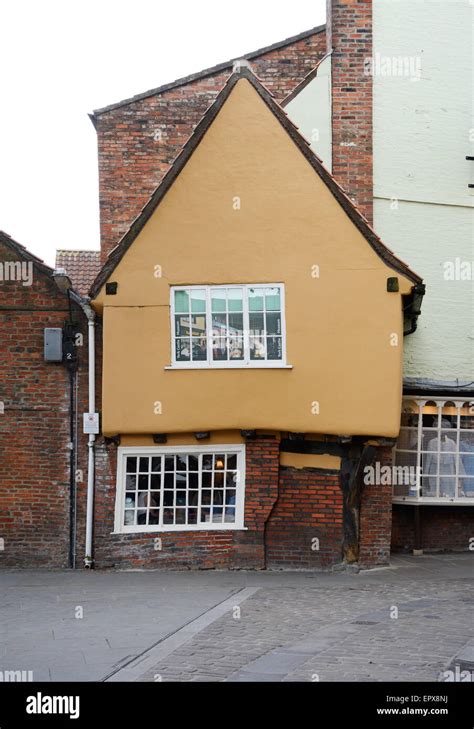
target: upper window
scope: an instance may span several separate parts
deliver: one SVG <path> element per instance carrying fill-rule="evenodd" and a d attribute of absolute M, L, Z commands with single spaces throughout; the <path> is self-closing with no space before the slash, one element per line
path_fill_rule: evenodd
<path fill-rule="evenodd" d="M 211 367 L 279 366 L 285 365 L 284 285 L 263 284 L 259 285 L 202 286 L 176 287 L 171 288 L 172 338 L 172 360 L 174 366 Z"/>
<path fill-rule="evenodd" d="M 403 402 L 400 435 L 394 451 L 394 464 L 396 468 L 394 473 L 393 492 L 394 501 L 401 502 L 409 501 L 423 503 L 474 503 L 474 401 L 457 398 L 451 399 L 407 399 Z"/>

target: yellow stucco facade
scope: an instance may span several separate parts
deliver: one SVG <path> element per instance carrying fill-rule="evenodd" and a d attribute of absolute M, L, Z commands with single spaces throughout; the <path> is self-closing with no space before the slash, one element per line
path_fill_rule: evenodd
<path fill-rule="evenodd" d="M 410 292 L 413 282 L 393 270 L 375 252 L 246 77 L 238 81 L 194 152 L 109 278 L 118 284 L 116 295 L 107 295 L 103 286 L 92 304 L 104 315 L 102 428 L 105 434 L 186 433 L 248 429 L 353 435 L 396 436 L 399 429 L 402 383 L 403 328 L 402 295 Z M 277 283 L 285 285 L 286 368 L 172 369 L 171 351 L 170 287 L 177 285 L 248 284 Z M 387 292 L 387 278 L 398 275 L 399 292 Z"/>

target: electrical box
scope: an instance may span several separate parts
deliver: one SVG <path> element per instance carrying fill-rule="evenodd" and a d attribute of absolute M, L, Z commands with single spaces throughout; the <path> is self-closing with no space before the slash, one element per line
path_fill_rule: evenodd
<path fill-rule="evenodd" d="M 44 360 L 52 362 L 61 362 L 63 358 L 63 352 L 62 345 L 63 333 L 62 328 L 44 328 Z"/>

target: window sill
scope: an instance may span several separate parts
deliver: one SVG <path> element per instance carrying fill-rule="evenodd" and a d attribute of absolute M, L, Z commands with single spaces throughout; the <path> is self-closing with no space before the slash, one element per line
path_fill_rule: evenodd
<path fill-rule="evenodd" d="M 413 497 L 392 497 L 392 503 L 397 504 L 426 505 L 433 506 L 431 505 L 450 506 L 470 506 L 474 505 L 474 497 L 461 497 L 457 499 L 452 499 L 448 497 L 432 498 L 434 497 L 423 497 L 419 498 Z"/>
<path fill-rule="evenodd" d="M 192 525 L 188 526 L 184 525 L 161 526 L 153 526 L 147 529 L 144 529 L 140 527 L 133 527 L 125 528 L 119 531 L 115 530 L 109 534 L 114 535 L 112 536 L 131 534 L 150 534 L 178 532 L 187 532 L 191 533 L 199 531 L 247 531 L 248 527 L 234 526 L 230 524 L 210 524 L 206 525 Z"/>
<path fill-rule="evenodd" d="M 293 369 L 293 365 L 287 364 L 271 364 L 267 362 L 264 364 L 241 364 L 209 365 L 205 364 L 205 365 L 184 364 L 168 365 L 163 368 L 166 370 L 205 370 L 209 371 L 222 370 L 228 370 L 237 369 L 241 370 L 252 369 Z"/>

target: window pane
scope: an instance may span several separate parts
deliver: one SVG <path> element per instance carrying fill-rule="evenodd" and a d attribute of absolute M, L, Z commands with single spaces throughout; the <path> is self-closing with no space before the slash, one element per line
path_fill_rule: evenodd
<path fill-rule="evenodd" d="M 157 456 L 159 457 L 152 457 L 151 462 L 152 462 L 152 466 L 151 468 L 152 472 L 157 472 L 161 471 L 161 456 Z"/>
<path fill-rule="evenodd" d="M 175 315 L 175 337 L 190 336 L 190 317 L 186 315 Z"/>
<path fill-rule="evenodd" d="M 226 289 L 211 289 L 211 303 L 212 313 L 226 312 Z"/>
<path fill-rule="evenodd" d="M 249 340 L 250 346 L 250 358 L 253 360 L 260 360 L 265 359 L 266 352 L 263 337 L 250 336 Z"/>
<path fill-rule="evenodd" d="M 267 334 L 274 334 L 281 335 L 281 315 L 278 311 L 278 313 L 266 313 L 266 328 Z"/>
<path fill-rule="evenodd" d="M 258 335 L 264 332 L 264 317 L 263 313 L 251 313 L 249 316 L 249 327 L 251 335 Z"/>
<path fill-rule="evenodd" d="M 459 496 L 465 498 L 474 498 L 474 477 L 472 476 L 465 478 L 459 478 Z"/>
<path fill-rule="evenodd" d="M 229 335 L 242 335 L 243 331 L 243 314 L 229 314 L 229 325 L 228 327 L 229 331 Z"/>
<path fill-rule="evenodd" d="M 193 337 L 198 337 L 206 336 L 206 315 L 192 315 L 191 318 L 191 333 Z"/>
<path fill-rule="evenodd" d="M 267 337 L 267 360 L 280 360 L 282 357 L 282 342 L 281 337 Z"/>
<path fill-rule="evenodd" d="M 244 357 L 244 342 L 243 338 L 238 338 L 231 337 L 229 340 L 229 358 L 232 360 L 242 360 Z"/>
<path fill-rule="evenodd" d="M 191 311 L 194 313 L 206 312 L 206 289 L 199 289 L 197 290 L 190 290 L 191 300 Z"/>
<path fill-rule="evenodd" d="M 192 346 L 192 361 L 203 361 L 207 360 L 207 338 L 194 338 L 191 340 Z"/>
<path fill-rule="evenodd" d="M 189 361 L 190 359 L 191 341 L 188 337 L 184 339 L 176 339 L 175 345 L 176 357 L 176 361 Z"/>
<path fill-rule="evenodd" d="M 280 311 L 281 307 L 280 298 L 280 292 L 279 288 L 275 287 L 276 288 L 267 288 L 265 291 L 265 307 L 267 311 Z"/>
<path fill-rule="evenodd" d="M 264 307 L 264 289 L 249 289 L 249 311 L 263 311 Z"/>
<path fill-rule="evenodd" d="M 126 477 L 126 489 L 128 490 L 132 490 L 136 489 L 136 482 L 137 484 L 136 476 L 134 475 L 127 474 Z"/>
<path fill-rule="evenodd" d="M 242 288 L 230 288 L 227 290 L 228 308 L 228 312 L 243 312 L 243 292 Z"/>
<path fill-rule="evenodd" d="M 180 290 L 182 291 L 174 291 L 175 297 L 175 312 L 180 313 L 189 312 L 189 296 L 187 291 Z"/>
<path fill-rule="evenodd" d="M 135 457 L 127 457 L 126 462 L 126 472 L 129 473 L 135 473 L 137 469 L 137 458 Z"/>

